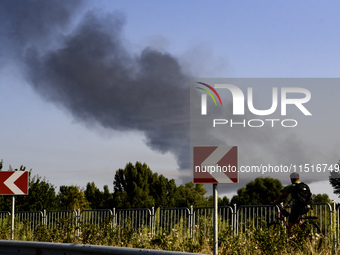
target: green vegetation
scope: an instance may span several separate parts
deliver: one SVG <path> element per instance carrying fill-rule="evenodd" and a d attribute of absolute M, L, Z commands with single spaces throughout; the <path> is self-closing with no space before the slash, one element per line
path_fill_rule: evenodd
<path fill-rule="evenodd" d="M 213 205 L 213 197 L 205 195 L 207 192 L 203 184 L 194 184 L 191 182 L 177 186 L 174 179 L 169 179 L 152 171 L 145 163 L 136 162 L 135 165 L 128 163 L 124 169 L 117 170 L 113 179 L 113 193 L 106 184 L 103 188 L 103 191 L 96 187 L 95 182 L 90 182 L 83 188 L 76 186 L 61 186 L 56 193 L 56 187 L 40 176 L 31 176 L 32 170 L 30 170 L 29 191 L 29 196 L 16 196 L 16 211 L 32 211 L 53 210 L 96 209 L 129 208 L 159 208 L 190 207 L 191 205 L 195 207 L 204 207 Z M 237 194 L 230 200 L 225 196 L 218 200 L 219 206 L 226 206 L 235 204 L 240 205 L 259 205 L 268 204 L 276 198 L 280 193 L 283 187 L 279 179 L 259 177 L 249 183 L 244 187 L 237 190 Z M 0 211 L 8 211 L 11 207 L 11 200 L 10 196 L 0 196 Z M 327 194 L 313 194 L 313 202 L 329 202 L 330 200 Z M 332 179 L 333 187 L 338 179 Z M 26 169 L 22 165 L 19 170 Z M 285 201 L 290 202 L 289 198 Z M 9 170 L 13 170 L 11 166 Z"/>
<path fill-rule="evenodd" d="M 96 187 L 95 182 L 90 182 L 86 185 L 85 189 L 78 186 L 60 186 L 58 192 L 56 192 L 56 187 L 38 175 L 32 177 L 32 170 L 30 170 L 29 189 L 29 196 L 16 196 L 16 211 L 37 211 L 48 210 L 101 209 L 124 208 L 145 208 L 158 207 L 168 208 L 172 207 L 209 206 L 213 204 L 212 196 L 208 197 L 204 195 L 207 192 L 202 184 L 194 184 L 190 182 L 183 185 L 177 186 L 174 179 L 169 180 L 163 176 L 152 172 L 148 165 L 136 161 L 136 164 L 128 163 L 125 168 L 117 170 L 114 176 L 113 184 L 114 188 L 112 193 L 107 185 L 103 186 L 103 191 Z M 11 207 L 11 196 L 0 196 L 0 211 L 9 211 Z M 226 197 L 219 199 L 220 205 L 228 205 L 230 200 Z"/>
<path fill-rule="evenodd" d="M 340 166 L 340 161 L 339 161 L 337 169 L 335 168 L 333 172 L 332 170 L 329 177 L 329 181 L 332 186 L 334 190 L 334 194 L 338 194 L 340 198 L 340 170 L 339 172 Z"/>
<path fill-rule="evenodd" d="M 280 195 L 283 188 L 282 184 L 278 179 L 274 179 L 269 177 L 265 178 L 260 177 L 255 179 L 255 180 L 248 183 L 245 188 L 241 188 L 237 191 L 237 195 L 232 198 L 231 202 L 232 204 L 236 203 L 238 205 L 257 205 L 268 204 L 276 199 Z"/>
<path fill-rule="evenodd" d="M 191 238 L 190 231 L 183 228 L 181 222 L 174 226 L 171 232 L 163 231 L 159 231 L 159 234 L 153 234 L 149 232 L 149 227 L 143 226 L 136 230 L 128 221 L 123 228 L 113 225 L 110 218 L 98 225 L 79 222 L 75 227 L 69 219 L 61 219 L 58 223 L 55 228 L 50 228 L 44 225 L 36 225 L 33 231 L 29 226 L 29 222 L 20 222 L 16 223 L 15 235 L 15 240 L 52 242 L 67 243 L 90 244 L 163 250 L 192 252 L 199 253 L 212 254 L 213 240 L 212 231 L 205 231 L 196 225 L 195 230 L 195 237 Z M 250 228 L 246 231 L 236 235 L 231 228 L 227 227 L 219 233 L 219 254 L 328 254 L 332 254 L 330 238 L 326 237 L 321 250 L 317 250 L 303 232 L 299 228 L 295 228 L 295 234 L 289 239 L 284 230 L 275 230 L 266 228 L 264 223 L 262 228 Z M 0 239 L 10 240 L 10 219 L 4 219 L 0 221 Z"/>

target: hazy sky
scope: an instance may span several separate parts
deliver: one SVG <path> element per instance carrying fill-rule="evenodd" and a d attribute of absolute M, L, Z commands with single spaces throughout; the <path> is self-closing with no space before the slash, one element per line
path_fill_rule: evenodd
<path fill-rule="evenodd" d="M 175 179 L 178 184 L 189 179 L 189 93 L 190 77 L 285 78 L 339 78 L 340 62 L 339 2 L 333 1 L 322 2 L 318 1 L 152 1 L 11 1 L 0 0 L 0 109 L 1 113 L 0 154 L 6 168 L 10 165 L 16 169 L 22 164 L 56 185 L 78 185 L 82 187 L 93 180 L 98 187 L 108 185 L 111 189 L 115 171 L 130 162 L 142 161 L 148 164 L 153 171 Z M 333 119 L 339 106 L 334 93 L 330 92 L 335 99 L 329 100 L 326 88 L 321 85 L 319 89 L 314 87 L 313 93 L 320 93 L 333 110 L 329 113 L 318 113 Z M 309 128 L 310 139 L 318 142 L 320 132 L 327 130 L 338 131 L 338 123 L 325 122 L 314 130 Z M 314 193 L 327 193 L 335 199 L 327 179 L 311 185 Z M 334 148 L 339 146 L 338 138 L 328 135 L 329 145 Z M 239 186 L 228 187 L 228 195 L 234 193 Z"/>

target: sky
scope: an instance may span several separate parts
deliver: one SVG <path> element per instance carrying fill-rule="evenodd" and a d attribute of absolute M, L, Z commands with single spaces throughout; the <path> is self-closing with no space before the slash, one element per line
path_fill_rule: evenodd
<path fill-rule="evenodd" d="M 55 185 L 77 185 L 81 187 L 92 181 L 100 188 L 107 184 L 111 190 L 115 171 L 137 161 L 144 162 L 155 172 L 176 180 L 177 185 L 190 181 L 189 110 L 189 90 L 191 78 L 339 78 L 340 64 L 338 2 L 334 1 L 241 1 L 113 1 L 55 1 L 16 1 L 0 0 L 0 112 L 1 116 L 0 137 L 0 159 L 4 159 L 4 168 L 25 166 Z M 318 145 L 331 151 L 325 161 L 321 158 L 317 163 L 336 163 L 340 157 L 338 149 L 340 143 L 336 135 L 339 124 L 335 118 L 339 104 L 336 97 L 338 91 L 321 84 L 310 87 L 312 98 L 318 98 L 310 106 L 315 117 L 308 128 L 297 131 L 299 150 L 318 154 Z M 307 178 L 313 193 L 326 193 L 338 202 L 326 178 Z M 236 185 L 219 184 L 219 193 L 230 197 L 249 180 L 240 176 L 240 183 Z M 281 150 L 294 154 L 294 148 L 287 145 Z M 259 139 L 255 142 L 271 145 L 269 141 Z M 282 182 L 288 185 L 288 178 L 280 176 Z M 244 144 L 235 138 L 232 142 Z M 243 150 L 245 154 L 252 152 Z"/>

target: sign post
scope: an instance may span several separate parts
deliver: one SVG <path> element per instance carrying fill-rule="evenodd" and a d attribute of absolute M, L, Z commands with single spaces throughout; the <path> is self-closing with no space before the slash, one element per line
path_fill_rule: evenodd
<path fill-rule="evenodd" d="M 15 213 L 15 197 L 13 194 L 12 198 L 12 202 L 11 217 L 11 240 L 14 240 L 14 229 Z"/>
<path fill-rule="evenodd" d="M 14 240 L 14 231 L 15 211 L 15 195 L 28 195 L 28 182 L 29 172 L 27 171 L 0 171 L 0 195 L 12 195 L 11 221 L 11 240 Z"/>
<path fill-rule="evenodd" d="M 213 198 L 214 202 L 213 207 L 213 254 L 216 255 L 218 254 L 218 198 L 217 183 L 214 183 L 213 186 Z"/>
<path fill-rule="evenodd" d="M 193 183 L 213 183 L 213 202 L 214 200 L 213 209 L 213 254 L 216 255 L 218 254 L 218 198 L 217 183 L 238 183 L 238 146 L 194 146 L 193 151 Z"/>

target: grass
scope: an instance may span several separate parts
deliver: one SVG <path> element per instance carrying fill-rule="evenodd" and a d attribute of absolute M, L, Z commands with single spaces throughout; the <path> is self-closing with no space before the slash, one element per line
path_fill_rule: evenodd
<path fill-rule="evenodd" d="M 51 229 L 44 225 L 35 225 L 33 231 L 30 221 L 17 222 L 15 232 L 15 240 L 69 243 L 88 244 L 140 248 L 212 254 L 213 246 L 213 242 L 212 231 L 206 231 L 195 225 L 195 238 L 191 238 L 190 230 L 183 228 L 181 222 L 176 225 L 169 231 L 156 231 L 160 234 L 152 234 L 147 226 L 141 227 L 137 230 L 127 221 L 122 229 L 113 225 L 110 220 L 105 221 L 99 225 L 79 223 L 76 228 L 69 219 L 63 219 L 58 222 L 55 228 Z M 218 238 L 219 254 L 332 254 L 332 243 L 329 237 L 324 238 L 323 246 L 320 251 L 316 250 L 311 244 L 309 240 L 299 228 L 295 228 L 295 232 L 293 236 L 289 238 L 284 230 L 273 230 L 263 227 L 261 228 L 250 228 L 241 233 L 237 234 L 230 228 L 226 228 L 220 232 Z M 0 220 L 0 239 L 10 240 L 10 219 Z"/>

